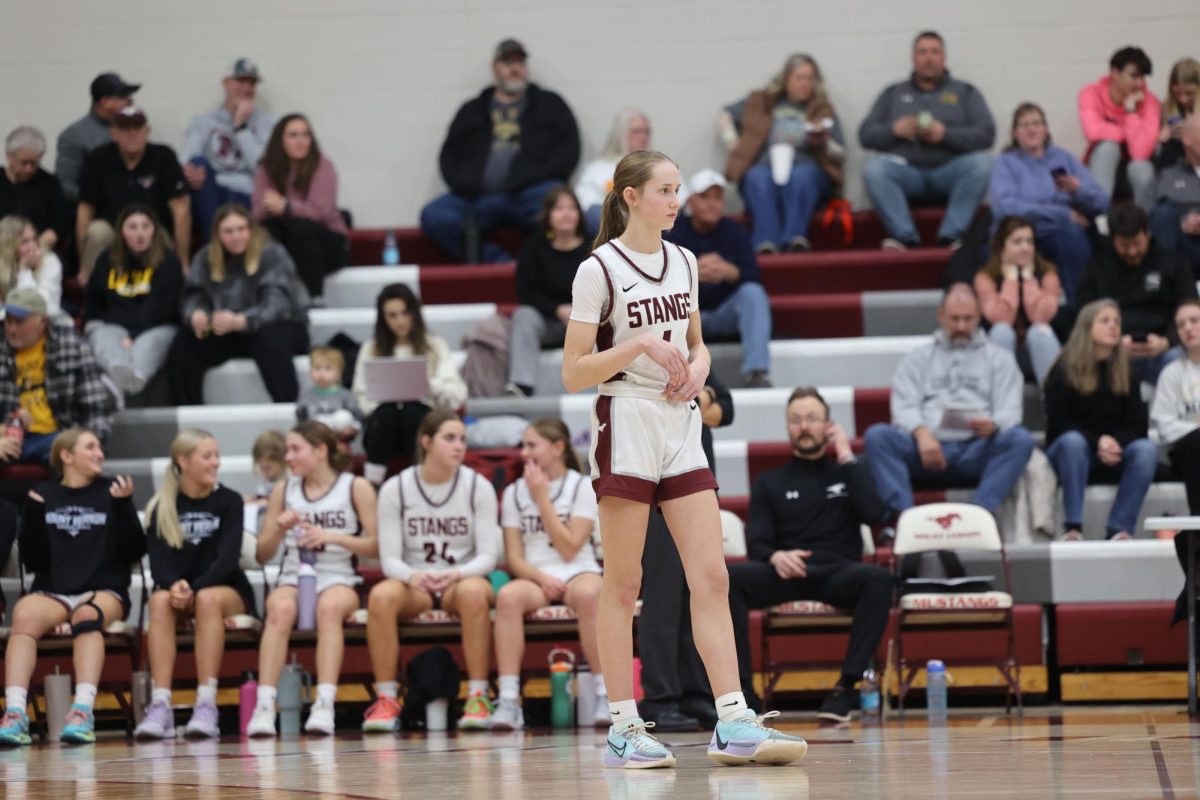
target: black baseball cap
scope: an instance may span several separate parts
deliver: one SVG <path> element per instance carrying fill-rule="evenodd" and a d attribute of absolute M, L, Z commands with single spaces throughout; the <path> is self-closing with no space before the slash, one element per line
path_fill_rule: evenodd
<path fill-rule="evenodd" d="M 119 97 L 126 98 L 134 94 L 141 88 L 141 84 L 134 84 L 126 83 L 117 73 L 108 72 L 99 75 L 93 80 L 90 86 L 90 93 L 94 102 L 106 97 Z"/>
<path fill-rule="evenodd" d="M 494 57 L 494 61 L 500 61 L 515 58 L 528 59 L 528 54 L 522 44 L 516 39 L 509 38 L 502 41 L 497 45 Z"/>

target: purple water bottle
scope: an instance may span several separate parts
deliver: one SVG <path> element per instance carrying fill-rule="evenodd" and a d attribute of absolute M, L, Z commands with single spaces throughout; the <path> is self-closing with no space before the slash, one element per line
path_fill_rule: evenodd
<path fill-rule="evenodd" d="M 300 549 L 299 554 L 300 564 L 298 570 L 298 613 L 297 630 L 310 631 L 315 630 L 317 595 L 317 577 L 315 568 L 316 556 L 314 551 L 307 549 Z"/>

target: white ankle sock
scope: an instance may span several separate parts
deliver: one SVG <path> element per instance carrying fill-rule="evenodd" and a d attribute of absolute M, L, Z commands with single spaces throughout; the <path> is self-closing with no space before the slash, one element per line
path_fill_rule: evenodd
<path fill-rule="evenodd" d="M 469 695 L 479 694 L 486 695 L 488 694 L 489 686 L 487 679 L 469 679 L 468 684 L 468 691 Z"/>
<path fill-rule="evenodd" d="M 503 700 L 515 700 L 519 699 L 520 693 L 520 684 L 519 675 L 500 675 L 498 680 L 499 684 L 499 698 Z"/>
<path fill-rule="evenodd" d="M 6 704 L 6 711 L 12 711 L 19 710 L 24 713 L 27 709 L 28 689 L 14 686 L 6 688 L 5 692 Z"/>
<path fill-rule="evenodd" d="M 260 685 L 257 687 L 256 700 L 256 707 L 267 709 L 274 710 L 277 694 L 277 688 L 273 686 Z"/>
<path fill-rule="evenodd" d="M 627 726 L 631 720 L 638 717 L 638 714 L 635 700 L 625 700 L 623 701 L 609 702 L 609 711 L 613 726 L 619 730 Z"/>
<path fill-rule="evenodd" d="M 743 693 L 739 691 L 722 695 L 716 698 L 715 703 L 716 708 L 720 721 L 725 722 L 729 722 L 741 715 L 748 707 Z"/>
<path fill-rule="evenodd" d="M 318 684 L 316 688 L 317 701 L 325 705 L 332 706 L 335 702 L 337 691 L 337 684 Z"/>
<path fill-rule="evenodd" d="M 597 673 L 594 677 L 594 685 L 596 696 L 607 695 L 606 687 L 603 676 L 603 675 Z"/>
<path fill-rule="evenodd" d="M 375 683 L 375 688 L 376 694 L 380 697 L 388 697 L 394 700 L 398 698 L 398 682 L 394 681 L 383 681 Z"/>
<path fill-rule="evenodd" d="M 207 684 L 201 684 L 197 686 L 196 695 L 197 703 L 206 702 L 216 704 L 217 687 Z"/>
<path fill-rule="evenodd" d="M 151 702 L 156 703 L 161 702 L 170 705 L 172 700 L 172 691 L 168 688 L 164 689 L 154 688 L 151 695 Z"/>
<path fill-rule="evenodd" d="M 74 704 L 84 706 L 89 709 L 93 709 L 98 692 L 97 687 L 92 684 L 80 683 L 76 685 Z"/>

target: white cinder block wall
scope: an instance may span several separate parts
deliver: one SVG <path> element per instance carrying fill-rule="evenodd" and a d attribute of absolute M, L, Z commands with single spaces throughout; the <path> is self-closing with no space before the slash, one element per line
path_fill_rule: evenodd
<path fill-rule="evenodd" d="M 51 142 L 47 165 L 53 168 L 53 141 L 63 127 L 86 110 L 88 82 L 100 71 L 112 69 L 145 86 L 137 97 L 150 114 L 156 140 L 179 148 L 189 116 L 219 102 L 221 72 L 241 54 L 257 59 L 265 76 L 259 97 L 276 114 L 298 109 L 310 114 L 323 148 L 341 171 L 342 199 L 362 226 L 415 225 L 421 205 L 443 188 L 436 165 L 439 145 L 456 107 L 490 81 L 490 52 L 499 39 L 515 35 L 530 49 L 533 80 L 564 94 L 580 122 L 585 160 L 601 147 L 615 111 L 628 104 L 650 113 L 655 145 L 676 157 L 686 174 L 705 165 L 724 166 L 713 123 L 719 107 L 764 84 L 790 53 L 804 50 L 817 57 L 851 141 L 847 193 L 857 206 L 865 205 L 855 130 L 881 87 L 908 73 L 910 39 L 919 28 L 936 27 L 947 39 L 950 70 L 984 90 L 1005 140 L 1011 111 L 1020 100 L 1033 99 L 1046 106 L 1055 140 L 1078 153 L 1082 144 L 1073 102 L 1078 87 L 1103 73 L 1112 50 L 1131 42 L 1144 47 L 1154 60 L 1153 90 L 1162 96 L 1171 62 L 1185 55 L 1200 56 L 1200 4 L 1192 0 L 1162 0 L 1132 5 L 1126 0 L 1010 0 L 1006 2 L 910 0 L 729 0 L 718 2 L 675 0 L 280 0 L 182 2 L 56 0 L 5 4 L 0 42 L 0 135 L 22 122 L 38 125 Z"/>

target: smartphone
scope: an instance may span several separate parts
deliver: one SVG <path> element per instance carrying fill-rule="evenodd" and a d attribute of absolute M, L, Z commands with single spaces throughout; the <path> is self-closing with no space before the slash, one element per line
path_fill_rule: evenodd
<path fill-rule="evenodd" d="M 1182 121 L 1182 117 L 1175 115 L 1177 116 L 1172 116 L 1167 119 L 1167 125 L 1172 127 L 1178 124 Z"/>
<path fill-rule="evenodd" d="M 1148 334 L 1143 331 L 1139 331 L 1131 333 L 1131 339 L 1134 343 L 1143 344 L 1148 341 Z"/>
<path fill-rule="evenodd" d="M 1067 176 L 1068 173 L 1066 168 L 1061 166 L 1051 169 L 1051 174 L 1054 179 L 1057 180 Z"/>

